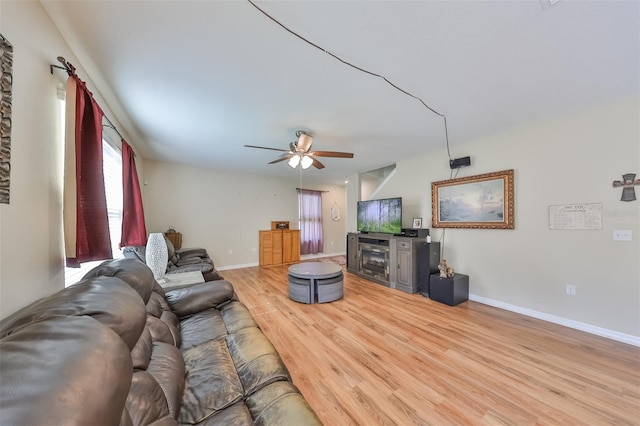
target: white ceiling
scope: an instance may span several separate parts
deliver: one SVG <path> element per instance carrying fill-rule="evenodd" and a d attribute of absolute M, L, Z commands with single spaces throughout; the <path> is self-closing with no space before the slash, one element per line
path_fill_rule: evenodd
<path fill-rule="evenodd" d="M 278 176 L 298 176 L 285 162 L 267 165 L 278 152 L 243 148 L 244 143 L 286 149 L 299 129 L 314 135 L 313 149 L 354 152 L 355 159 L 322 159 L 326 169 L 304 171 L 306 179 L 337 182 L 354 173 L 365 172 L 427 150 L 445 148 L 443 119 L 382 80 L 351 68 L 281 28 L 245 0 L 223 1 L 46 1 L 42 3 L 121 124 L 121 130 L 146 158 Z M 452 157 L 469 155 L 455 146 L 490 133 L 627 98 L 640 96 L 640 9 L 638 1 L 559 1 L 550 7 L 547 0 L 509 1 L 275 1 L 254 0 L 256 4 L 293 31 L 352 64 L 385 77 L 447 117 Z"/>

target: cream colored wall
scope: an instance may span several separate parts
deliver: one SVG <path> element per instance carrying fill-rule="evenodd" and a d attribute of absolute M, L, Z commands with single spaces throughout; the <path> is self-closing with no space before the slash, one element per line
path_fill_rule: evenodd
<path fill-rule="evenodd" d="M 640 333 L 639 201 L 624 203 L 619 201 L 621 189 L 611 188 L 611 182 L 627 172 L 640 173 L 638 99 L 630 102 L 607 106 L 533 126 L 507 131 L 451 148 L 454 157 L 472 155 L 473 166 L 460 170 L 460 177 L 514 168 L 516 187 L 516 230 L 446 230 L 445 256 L 457 271 L 471 275 L 471 292 L 476 296 L 637 337 Z M 49 74 L 49 66 L 59 54 L 72 61 L 91 88 L 91 81 L 37 1 L 5 2 L 0 2 L 0 31 L 14 46 L 11 205 L 0 205 L 0 318 L 24 305 L 63 287 L 63 265 L 61 219 L 62 144 L 59 140 L 57 86 L 65 76 Z M 299 183 L 250 175 L 229 173 L 147 161 L 148 169 L 140 167 L 141 179 L 149 182 L 144 188 L 148 231 L 163 231 L 171 225 L 184 233 L 185 245 L 209 247 L 218 266 L 257 264 L 258 229 L 268 229 L 270 220 L 288 220 L 297 224 L 297 204 L 295 190 Z M 431 212 L 430 182 L 449 178 L 446 153 L 442 150 L 398 162 L 396 173 L 376 197 L 402 196 L 404 204 L 403 226 L 410 226 L 412 217 L 422 217 L 424 225 L 430 224 Z M 548 231 L 548 205 L 587 202 L 603 203 L 603 229 L 599 231 Z M 334 241 L 333 253 L 344 252 L 344 230 L 355 231 L 355 202 L 358 198 L 357 177 L 352 175 L 345 195 L 339 196 L 340 187 L 326 187 L 331 197 L 345 200 L 340 223 L 328 224 L 327 241 Z M 612 229 L 632 229 L 633 242 L 612 242 Z M 568 282 L 577 286 L 577 296 L 565 296 L 564 287 Z M 431 230 L 436 240 L 442 238 L 442 230 Z"/>
<path fill-rule="evenodd" d="M 444 257 L 458 272 L 470 275 L 470 291 L 481 300 L 485 299 L 567 320 L 631 336 L 640 344 L 640 256 L 639 201 L 620 202 L 621 188 L 612 188 L 612 181 L 620 178 L 623 173 L 640 173 L 640 111 L 637 99 L 559 118 L 555 121 L 499 133 L 461 145 L 452 146 L 452 157 L 472 156 L 472 166 L 460 169 L 459 177 L 515 168 L 515 230 L 447 229 L 445 235 Z M 397 162 L 396 174 L 378 194 L 379 198 L 395 196 L 403 196 L 403 226 L 409 226 L 412 217 L 422 217 L 426 227 L 431 227 L 431 182 L 450 178 L 446 151 L 440 150 Z M 602 231 L 553 231 L 548 229 L 548 206 L 574 203 L 602 203 Z M 633 231 L 633 242 L 613 242 L 612 229 L 629 229 Z M 565 284 L 576 284 L 577 293 L 574 297 L 565 294 Z M 435 241 L 442 238 L 442 229 L 431 229 Z"/>
<path fill-rule="evenodd" d="M 64 271 L 62 225 L 62 182 L 63 146 L 59 121 L 61 112 L 56 89 L 67 80 L 64 71 L 56 70 L 52 76 L 49 71 L 49 64 L 57 63 L 56 56 L 63 56 L 75 65 L 81 78 L 86 81 L 90 89 L 95 87 L 81 65 L 38 1 L 1 1 L 0 6 L 0 31 L 14 46 L 13 79 L 12 130 L 10 205 L 0 204 L 0 319 L 25 305 L 64 287 Z M 107 115 L 114 120 L 106 104 L 94 90 L 96 98 Z"/>
<path fill-rule="evenodd" d="M 203 247 L 208 250 L 217 268 L 258 265 L 258 230 L 270 228 L 272 220 L 289 221 L 292 229 L 298 229 L 298 209 L 296 188 L 300 186 L 299 180 L 277 178 L 241 173 L 234 173 L 172 163 L 160 162 L 145 160 L 144 189 L 145 216 L 148 232 L 164 232 L 171 226 L 183 234 L 183 247 Z M 309 184 L 303 183 L 303 188 L 330 191 L 323 195 L 323 206 L 326 254 L 345 253 L 345 219 L 335 222 L 331 220 L 330 209 L 335 202 L 344 213 L 345 199 L 344 190 L 341 186 Z"/>
<path fill-rule="evenodd" d="M 49 61 L 59 55 L 69 54 L 68 48 L 38 3 L 30 2 L 3 2 L 1 6 L 1 32 L 12 44 L 14 49 L 13 79 L 12 130 L 10 205 L 0 205 L 1 238 L 0 277 L 0 317 L 5 316 L 33 300 L 63 288 L 63 272 L 61 221 L 61 205 L 62 145 L 59 139 L 60 129 L 58 120 L 60 109 L 56 95 L 57 85 L 62 81 L 49 73 Z"/>

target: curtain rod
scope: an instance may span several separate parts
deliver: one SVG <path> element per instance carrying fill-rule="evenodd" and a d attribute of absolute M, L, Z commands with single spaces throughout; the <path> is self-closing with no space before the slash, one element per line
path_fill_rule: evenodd
<path fill-rule="evenodd" d="M 315 190 L 300 188 L 296 188 L 297 191 L 304 190 L 319 192 L 326 193 L 330 192 L 331 191 L 325 190 Z"/>
<path fill-rule="evenodd" d="M 71 63 L 67 62 L 65 58 L 61 56 L 58 56 L 57 59 L 63 66 L 56 65 L 50 64 L 50 73 L 53 74 L 53 68 L 65 70 L 69 76 L 77 75 L 75 72 L 75 67 Z M 103 114 L 103 118 L 107 121 L 108 125 L 103 125 L 103 127 L 107 127 L 113 129 L 117 133 L 119 137 L 123 140 L 125 139 L 115 126 L 107 116 Z"/>

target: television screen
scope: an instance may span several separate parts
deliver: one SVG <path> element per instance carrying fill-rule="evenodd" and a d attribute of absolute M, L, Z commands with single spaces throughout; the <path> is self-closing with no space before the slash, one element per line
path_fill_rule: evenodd
<path fill-rule="evenodd" d="M 371 232 L 400 234 L 402 221 L 402 201 L 401 197 L 363 201 L 358 201 L 357 206 L 357 228 L 359 232 Z"/>

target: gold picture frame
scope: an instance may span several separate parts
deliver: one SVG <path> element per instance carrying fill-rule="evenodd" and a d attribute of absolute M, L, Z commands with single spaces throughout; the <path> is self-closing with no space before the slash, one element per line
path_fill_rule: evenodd
<path fill-rule="evenodd" d="M 469 228 L 492 229 L 515 229 L 514 204 L 514 169 L 435 182 L 431 183 L 432 199 L 432 228 Z"/>

